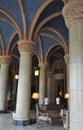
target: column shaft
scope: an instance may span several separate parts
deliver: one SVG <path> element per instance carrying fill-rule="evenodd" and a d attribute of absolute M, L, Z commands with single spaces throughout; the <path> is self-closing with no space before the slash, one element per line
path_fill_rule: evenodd
<path fill-rule="evenodd" d="M 53 81 L 52 79 L 53 77 L 51 72 L 48 72 L 47 77 L 47 92 L 48 102 L 50 105 L 53 101 L 52 97 L 53 99 L 53 92 L 54 88 L 53 84 L 52 80 Z"/>
<path fill-rule="evenodd" d="M 1 64 L 0 78 L 0 111 L 2 111 L 6 110 L 6 103 L 7 93 L 8 79 L 9 65 L 7 64 Z"/>
<path fill-rule="evenodd" d="M 29 119 L 30 107 L 30 103 L 31 89 L 31 76 L 32 64 L 31 59 L 32 57 L 30 53 L 25 51 L 26 52 L 21 52 L 20 62 L 19 77 L 18 88 L 17 101 L 16 110 L 15 119 L 22 120 L 27 120 Z"/>
<path fill-rule="evenodd" d="M 24 41 L 19 41 L 18 44 L 19 49 L 20 53 L 20 60 L 19 75 L 18 85 L 17 96 L 16 111 L 15 115 L 14 113 L 13 124 L 23 126 L 30 124 L 30 108 L 31 92 L 31 84 L 32 68 L 32 53 L 35 52 L 35 43 L 31 41 L 27 41 L 23 40 Z"/>
<path fill-rule="evenodd" d="M 73 24 L 71 28 L 70 29 L 70 96 L 71 94 L 70 103 L 70 130 L 79 130 L 77 129 L 83 130 L 83 24 L 82 22 L 78 22 L 74 24 Z"/>
<path fill-rule="evenodd" d="M 7 95 L 8 85 L 8 81 L 9 67 L 11 57 L 9 56 L 0 56 L 0 66 L 1 64 L 0 73 L 0 111 L 1 113 L 5 113 L 6 111 L 6 103 Z"/>
<path fill-rule="evenodd" d="M 39 104 L 44 104 L 44 100 L 46 92 L 46 88 L 47 76 L 47 71 L 46 73 L 47 68 L 47 64 L 41 64 L 40 66 L 40 70 L 39 83 L 39 91 L 40 95 Z"/>
<path fill-rule="evenodd" d="M 62 13 L 64 17 L 65 21 L 66 24 L 69 29 L 69 46 L 70 60 L 69 69 L 70 67 L 69 77 L 70 93 L 70 130 L 83 130 L 83 0 L 69 0 L 68 2 L 63 9 Z"/>

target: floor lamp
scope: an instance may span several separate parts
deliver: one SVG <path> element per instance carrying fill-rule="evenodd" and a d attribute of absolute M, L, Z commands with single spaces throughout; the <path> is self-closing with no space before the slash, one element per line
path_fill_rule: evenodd
<path fill-rule="evenodd" d="M 38 103 L 38 99 L 40 98 L 40 94 L 38 93 L 33 93 L 32 95 L 32 99 L 36 100 L 35 101 L 35 110 L 36 108 L 36 103 Z"/>

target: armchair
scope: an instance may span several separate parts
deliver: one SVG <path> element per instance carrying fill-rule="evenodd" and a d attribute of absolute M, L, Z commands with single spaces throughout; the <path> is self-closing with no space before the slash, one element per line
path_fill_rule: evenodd
<path fill-rule="evenodd" d="M 69 128 L 69 111 L 66 111 L 66 115 L 67 116 L 63 117 L 63 124 L 64 130 L 68 130 Z"/>
<path fill-rule="evenodd" d="M 52 124 L 52 120 L 49 114 L 45 111 L 40 110 L 40 108 L 39 104 L 36 104 L 36 111 L 37 123 L 41 120 L 43 121 L 50 122 L 50 126 Z"/>

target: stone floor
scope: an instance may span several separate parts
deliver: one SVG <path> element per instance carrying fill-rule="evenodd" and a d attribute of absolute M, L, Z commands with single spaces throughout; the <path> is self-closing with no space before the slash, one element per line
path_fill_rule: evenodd
<path fill-rule="evenodd" d="M 63 125 L 52 125 L 50 128 L 50 124 L 45 124 L 45 123 L 41 125 L 39 125 L 35 124 L 22 127 L 23 126 L 14 126 L 12 123 L 12 113 L 8 113 L 6 114 L 0 114 L 0 130 L 64 130 L 62 126 Z"/>

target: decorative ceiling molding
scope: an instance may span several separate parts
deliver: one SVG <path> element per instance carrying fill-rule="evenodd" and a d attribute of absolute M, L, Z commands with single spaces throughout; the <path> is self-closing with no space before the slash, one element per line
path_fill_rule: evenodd
<path fill-rule="evenodd" d="M 57 34 L 60 39 L 62 40 L 61 45 L 63 47 L 65 54 L 68 54 L 69 53 L 67 45 L 68 45 L 62 34 L 59 32 L 57 31 L 59 30 L 55 30 L 57 29 L 50 27 L 46 26 L 44 27 L 43 27 L 41 31 L 44 30 L 52 31 L 53 33 Z M 60 44 L 60 43 L 59 42 L 59 44 Z"/>
<path fill-rule="evenodd" d="M 10 25 L 14 24 L 13 28 L 14 26 L 15 28 L 19 34 L 20 39 L 22 39 L 22 35 L 21 28 L 20 28 L 18 23 L 14 17 L 8 12 L 2 8 L 0 6 L 0 12 L 6 16 L 10 19 L 11 22 L 12 20 L 12 24 Z M 6 19 L 5 20 L 6 22 Z"/>
<path fill-rule="evenodd" d="M 26 14 L 23 3 L 23 0 L 18 0 L 19 4 L 21 10 L 23 23 L 24 31 L 24 40 L 27 40 L 28 30 L 27 32 L 28 28 L 27 25 Z"/>
<path fill-rule="evenodd" d="M 12 35 L 9 41 L 8 45 L 6 50 L 6 54 L 8 54 L 14 50 L 11 51 L 11 48 L 13 48 L 14 49 L 16 46 L 17 43 L 15 44 L 15 47 L 14 47 L 14 45 L 11 47 L 11 44 L 14 37 L 16 36 L 17 32 L 15 32 Z M 13 47 L 14 47 L 14 48 Z"/>
<path fill-rule="evenodd" d="M 38 20 L 40 16 L 44 10 L 50 3 L 54 1 L 55 0 L 45 0 L 43 4 L 42 4 L 37 12 L 31 25 L 31 26 L 28 39 L 31 40 L 33 35 L 34 29 Z"/>
<path fill-rule="evenodd" d="M 60 11 L 55 13 L 54 13 L 51 15 L 47 17 L 39 24 L 34 33 L 33 40 L 35 40 L 37 36 L 40 31 L 40 30 L 47 22 L 56 17 L 62 15 L 62 12 Z"/>

